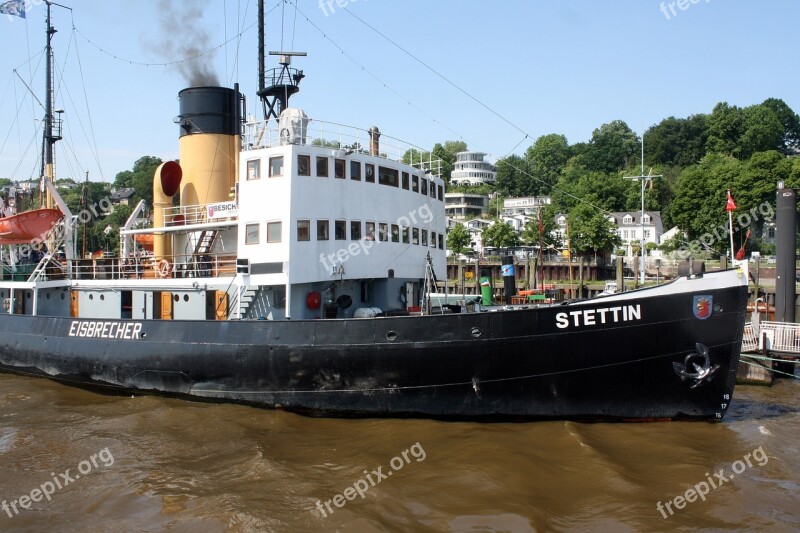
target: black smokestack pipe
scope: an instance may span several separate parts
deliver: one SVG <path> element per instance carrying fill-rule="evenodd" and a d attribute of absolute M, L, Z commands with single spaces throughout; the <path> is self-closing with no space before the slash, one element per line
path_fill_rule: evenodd
<path fill-rule="evenodd" d="M 516 294 L 515 279 L 515 271 L 513 261 L 513 256 L 507 255 L 502 258 L 501 271 L 501 275 L 503 279 L 504 287 L 505 304 L 510 305 L 512 301 L 512 297 Z"/>
<path fill-rule="evenodd" d="M 776 243 L 777 262 L 776 267 L 776 286 L 775 317 L 776 321 L 795 323 L 796 282 L 796 231 L 797 217 L 796 210 L 797 206 L 796 191 L 782 187 L 783 182 L 779 182 L 779 188 L 777 192 Z"/>

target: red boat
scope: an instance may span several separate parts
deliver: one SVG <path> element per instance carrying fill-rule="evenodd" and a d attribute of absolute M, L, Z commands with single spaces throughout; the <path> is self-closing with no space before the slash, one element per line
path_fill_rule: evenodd
<path fill-rule="evenodd" d="M 60 210 L 56 209 L 43 208 L 24 212 L 20 214 L 0 219 L 0 245 L 17 244 L 25 244 L 43 242 L 47 234 L 59 221 L 64 215 Z"/>

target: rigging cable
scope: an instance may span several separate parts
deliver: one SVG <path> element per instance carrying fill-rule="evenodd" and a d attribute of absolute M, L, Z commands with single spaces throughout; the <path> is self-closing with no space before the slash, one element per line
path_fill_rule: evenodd
<path fill-rule="evenodd" d="M 86 88 L 85 77 L 83 72 L 81 59 L 77 39 L 75 42 L 75 50 L 81 81 L 86 109 L 93 148 L 92 152 L 100 174 L 101 180 L 104 180 L 105 178 L 99 156 L 99 151 L 97 147 L 96 135 L 95 132 Z M 73 18 L 72 30 L 74 35 L 76 31 Z"/>

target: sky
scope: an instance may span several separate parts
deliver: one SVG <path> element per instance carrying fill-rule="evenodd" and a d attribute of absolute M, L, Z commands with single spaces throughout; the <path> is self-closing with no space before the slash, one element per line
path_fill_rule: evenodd
<path fill-rule="evenodd" d="M 590 140 L 593 130 L 613 120 L 622 119 L 638 134 L 665 118 L 711 112 L 718 101 L 745 107 L 772 97 L 783 99 L 795 112 L 800 112 L 800 73 L 796 64 L 796 24 L 800 17 L 798 0 L 666 0 L 392 0 L 267 0 L 266 48 L 308 52 L 292 64 L 307 75 L 290 105 L 301 108 L 312 118 L 364 128 L 378 126 L 382 132 L 426 149 L 446 140 L 464 140 L 472 150 L 485 151 L 491 161 L 512 153 L 522 154 L 540 135 L 563 133 L 571 144 Z M 172 160 L 178 156 L 177 93 L 190 85 L 184 71 L 205 67 L 226 87 L 238 82 L 247 99 L 248 112 L 256 114 L 257 60 L 256 0 L 61 0 L 52 10 L 57 87 L 55 109 L 64 109 L 64 140 L 57 143 L 56 169 L 60 177 L 111 181 L 144 154 Z M 0 166 L 0 176 L 22 181 L 38 177 L 43 110 L 26 85 L 43 101 L 45 6 L 42 0 L 28 0 L 26 19 L 0 15 Z M 198 59 L 175 63 L 209 50 Z M 277 66 L 275 58 L 268 58 L 268 68 Z"/>

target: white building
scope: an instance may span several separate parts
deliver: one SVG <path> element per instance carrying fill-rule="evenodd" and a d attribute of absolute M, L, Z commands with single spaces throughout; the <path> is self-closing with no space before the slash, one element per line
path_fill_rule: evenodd
<path fill-rule="evenodd" d="M 551 197 L 547 196 L 542 196 L 538 197 L 526 197 L 506 198 L 503 202 L 503 215 L 507 216 L 524 215 L 531 215 L 535 217 L 541 208 L 545 207 L 551 204 Z"/>
<path fill-rule="evenodd" d="M 496 175 L 496 167 L 483 159 L 487 154 L 480 152 L 471 152 L 467 151 L 457 153 L 454 168 L 451 174 L 451 183 L 458 185 L 478 185 L 495 183 Z"/>
<path fill-rule="evenodd" d="M 612 217 L 608 218 L 617 225 L 617 233 L 622 242 L 622 246 L 626 251 L 626 256 L 630 257 L 634 256 L 632 250 L 634 246 L 638 246 L 641 241 L 643 235 L 645 243 L 652 243 L 656 245 L 660 244 L 663 232 L 663 228 L 660 211 L 646 211 L 642 220 L 641 211 L 634 211 L 632 212 L 614 212 Z"/>
<path fill-rule="evenodd" d="M 488 195 L 456 192 L 449 192 L 445 194 L 445 206 L 446 216 L 456 219 L 464 220 L 465 219 L 485 216 L 488 212 L 489 204 L 489 199 Z"/>

